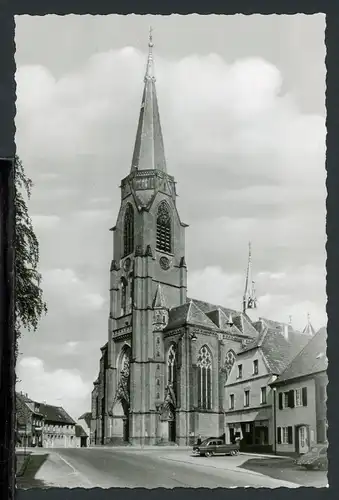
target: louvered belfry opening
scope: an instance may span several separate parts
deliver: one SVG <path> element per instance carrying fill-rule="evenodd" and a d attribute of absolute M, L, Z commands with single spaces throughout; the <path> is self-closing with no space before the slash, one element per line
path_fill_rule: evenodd
<path fill-rule="evenodd" d="M 171 219 L 168 206 L 164 201 L 159 206 L 158 210 L 157 219 L 156 242 L 156 248 L 161 251 L 168 252 L 166 253 L 171 253 L 172 249 L 171 238 Z"/>
<path fill-rule="evenodd" d="M 128 204 L 126 209 L 124 221 L 124 256 L 128 255 L 132 253 L 134 248 L 134 210 L 131 204 Z"/>

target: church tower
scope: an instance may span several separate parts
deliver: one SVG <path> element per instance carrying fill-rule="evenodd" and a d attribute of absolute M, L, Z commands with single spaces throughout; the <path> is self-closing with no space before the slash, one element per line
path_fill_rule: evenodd
<path fill-rule="evenodd" d="M 176 191 L 174 178 L 167 171 L 155 82 L 153 54 L 152 30 L 150 30 L 144 85 L 136 137 L 130 172 L 121 182 L 121 204 L 113 234 L 113 258 L 110 270 L 110 308 L 105 397 L 105 437 L 102 442 L 111 443 L 127 440 L 133 444 L 151 444 L 157 441 L 156 406 L 164 391 L 165 366 L 162 330 L 166 327 L 169 309 L 186 303 L 187 273 L 185 261 L 185 224 L 181 222 L 176 205 Z"/>

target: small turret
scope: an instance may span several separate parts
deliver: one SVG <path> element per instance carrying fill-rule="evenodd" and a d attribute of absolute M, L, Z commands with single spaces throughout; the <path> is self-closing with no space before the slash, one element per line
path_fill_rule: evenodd
<path fill-rule="evenodd" d="M 154 314 L 153 321 L 154 330 L 163 330 L 167 326 L 168 320 L 168 311 L 160 283 L 158 284 L 156 292 L 153 303 Z"/>

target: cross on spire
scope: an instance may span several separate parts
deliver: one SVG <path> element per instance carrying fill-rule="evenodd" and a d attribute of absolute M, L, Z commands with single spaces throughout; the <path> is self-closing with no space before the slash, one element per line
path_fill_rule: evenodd
<path fill-rule="evenodd" d="M 153 56 L 153 38 L 152 31 L 153 33 L 153 29 L 150 25 L 149 31 L 148 52 L 148 56 L 146 68 L 145 78 L 145 82 L 150 79 L 154 81 L 155 81 L 154 71 Z"/>

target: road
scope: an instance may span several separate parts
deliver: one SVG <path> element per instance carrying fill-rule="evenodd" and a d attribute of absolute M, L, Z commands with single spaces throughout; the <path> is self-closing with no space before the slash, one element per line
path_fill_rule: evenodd
<path fill-rule="evenodd" d="M 298 487 L 298 484 L 269 477 L 259 473 L 237 468 L 249 458 L 241 455 L 234 457 L 191 457 L 190 450 L 182 449 L 155 449 L 98 448 L 63 449 L 43 450 L 49 453 L 49 457 L 38 472 L 35 477 L 44 482 L 45 487 L 80 487 L 84 488 L 137 487 L 151 488 L 202 487 L 208 488 L 253 487 Z"/>

